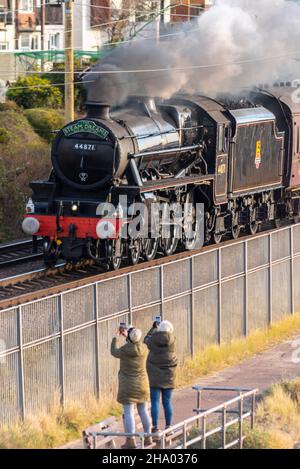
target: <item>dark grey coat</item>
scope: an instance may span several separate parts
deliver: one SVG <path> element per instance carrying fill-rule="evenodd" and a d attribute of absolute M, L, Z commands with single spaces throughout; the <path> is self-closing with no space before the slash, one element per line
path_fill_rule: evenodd
<path fill-rule="evenodd" d="M 167 332 L 161 332 L 154 328 L 150 330 L 145 338 L 145 342 L 149 349 L 149 354 L 147 360 L 147 371 L 151 388 L 171 389 L 175 388 L 176 373 L 176 369 L 178 362 L 176 354 L 175 339 L 174 334 Z"/>

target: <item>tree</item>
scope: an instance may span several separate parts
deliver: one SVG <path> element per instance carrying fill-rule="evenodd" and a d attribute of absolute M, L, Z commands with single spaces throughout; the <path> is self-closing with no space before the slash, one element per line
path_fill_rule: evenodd
<path fill-rule="evenodd" d="M 111 7 L 111 16 L 110 21 L 117 21 L 115 22 L 104 26 L 106 34 L 108 35 L 108 43 L 114 43 L 119 42 L 133 37 L 137 34 L 139 30 L 144 28 L 144 26 L 152 21 L 154 21 L 157 16 L 159 8 L 158 7 L 159 3 L 146 0 L 128 0 L 123 3 L 123 10 L 118 7 L 116 2 L 112 0 Z"/>
<path fill-rule="evenodd" d="M 57 108 L 62 106 L 62 94 L 59 88 L 52 85 L 49 80 L 41 78 L 35 74 L 30 76 L 22 77 L 18 78 L 17 82 L 10 86 L 6 95 L 8 99 L 16 102 L 20 106 L 26 109 L 38 107 L 48 107 Z"/>

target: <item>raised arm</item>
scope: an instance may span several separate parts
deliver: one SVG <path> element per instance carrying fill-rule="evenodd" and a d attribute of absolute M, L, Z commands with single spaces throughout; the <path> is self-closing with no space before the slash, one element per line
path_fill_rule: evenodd
<path fill-rule="evenodd" d="M 120 358 L 121 354 L 120 349 L 121 351 L 121 347 L 119 347 L 119 339 L 118 337 L 114 337 L 112 340 L 111 345 L 111 355 L 115 357 L 116 358 Z"/>
<path fill-rule="evenodd" d="M 144 343 L 148 346 L 149 349 L 150 341 L 150 340 L 153 334 L 156 330 L 155 326 L 154 328 L 153 326 L 148 332 L 145 337 L 144 339 Z"/>

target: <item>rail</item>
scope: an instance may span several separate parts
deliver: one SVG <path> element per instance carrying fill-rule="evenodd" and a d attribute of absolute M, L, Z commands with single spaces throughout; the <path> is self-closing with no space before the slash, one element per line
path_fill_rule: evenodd
<path fill-rule="evenodd" d="M 249 243 L 257 239 L 275 236 L 278 232 L 294 229 L 290 226 L 285 228 L 277 230 L 269 230 L 250 236 L 245 235 L 236 240 L 231 240 L 225 241 L 220 245 L 210 245 L 194 251 L 182 251 L 168 257 L 158 257 L 152 261 L 140 263 L 134 266 L 126 266 L 117 271 L 108 271 L 104 268 L 95 264 L 92 260 L 80 261 L 77 265 L 67 264 L 63 261 L 52 268 L 48 268 L 44 267 L 31 272 L 27 272 L 6 278 L 0 279 L 0 310 L 15 306 L 34 300 L 44 298 L 50 294 L 56 294 L 96 282 L 112 279 L 140 271 L 142 272 L 155 267 L 159 267 L 163 268 L 166 264 L 171 264 L 180 261 L 191 260 L 198 255 L 204 255 L 217 250 L 221 251 L 234 246 L 238 249 L 239 246 Z M 228 281 L 232 279 L 229 276 Z"/>
<path fill-rule="evenodd" d="M 206 449 L 208 438 L 219 433 L 221 434 L 221 445 L 219 449 L 229 449 L 236 446 L 241 450 L 243 447 L 243 443 L 246 437 L 244 433 L 244 421 L 249 418 L 251 427 L 254 428 L 255 417 L 256 395 L 259 389 L 250 389 L 219 387 L 210 387 L 196 386 L 192 388 L 197 391 L 197 408 L 194 409 L 195 415 L 180 422 L 163 431 L 160 431 L 154 434 L 141 432 L 129 433 L 116 431 L 112 432 L 108 431 L 94 432 L 87 433 L 93 440 L 93 448 L 96 448 L 96 441 L 97 437 L 115 438 L 128 437 L 134 437 L 140 440 L 140 449 L 145 449 L 145 437 L 154 437 L 159 448 L 164 449 L 172 447 L 172 449 L 186 449 L 193 445 L 200 443 L 201 449 Z M 198 407 L 203 391 L 218 392 L 238 392 L 237 396 L 211 408 L 203 410 Z M 227 430 L 237 424 L 237 437 L 228 443 L 227 436 Z M 221 422 L 216 421 L 208 425 L 208 418 L 221 413 Z M 250 399 L 250 404 L 249 409 L 245 408 L 246 399 Z M 238 416 L 229 420 L 228 415 L 236 415 Z M 230 409 L 236 405 L 237 409 Z"/>
<path fill-rule="evenodd" d="M 0 267 L 5 267 L 13 265 L 31 260 L 35 260 L 42 259 L 43 255 L 41 248 L 41 238 L 38 238 L 34 246 L 32 240 L 20 240 L 9 243 L 1 244 L 0 247 Z"/>

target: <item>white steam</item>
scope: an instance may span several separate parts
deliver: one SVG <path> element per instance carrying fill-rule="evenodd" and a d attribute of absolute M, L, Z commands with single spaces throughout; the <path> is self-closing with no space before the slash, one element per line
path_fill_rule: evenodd
<path fill-rule="evenodd" d="M 146 40 L 137 40 L 117 46 L 110 55 L 96 65 L 85 77 L 85 81 L 96 80 L 92 83 L 85 83 L 88 90 L 88 99 L 114 103 L 123 101 L 128 95 L 146 95 L 166 98 L 179 91 L 215 94 L 219 92 L 236 91 L 240 88 L 278 80 L 300 79 L 300 4 L 292 0 L 220 0 L 213 7 L 191 23 L 180 25 L 179 34 L 171 36 L 158 44 L 154 41 Z M 163 71 L 139 72 L 137 70 L 152 70 L 163 69 Z M 118 73 L 100 74 L 104 71 L 112 71 Z M 136 69 L 135 73 L 127 72 Z"/>

